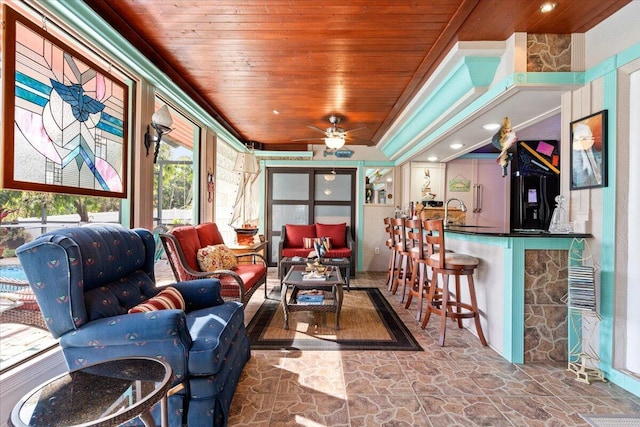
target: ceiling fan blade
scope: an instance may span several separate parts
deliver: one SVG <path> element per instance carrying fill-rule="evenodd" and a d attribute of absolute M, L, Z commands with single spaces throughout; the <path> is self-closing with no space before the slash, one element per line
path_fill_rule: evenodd
<path fill-rule="evenodd" d="M 306 126 L 309 128 L 313 130 L 315 130 L 321 132 L 322 134 L 326 134 L 326 130 L 315 126 Z"/>
<path fill-rule="evenodd" d="M 363 126 L 363 127 L 356 128 L 348 130 L 345 131 L 344 134 L 348 134 L 355 133 L 361 131 L 370 129 L 366 126 Z"/>
<path fill-rule="evenodd" d="M 362 143 L 371 144 L 371 141 L 368 139 L 361 138 L 355 137 L 351 137 L 347 136 L 347 142 L 360 142 Z"/>

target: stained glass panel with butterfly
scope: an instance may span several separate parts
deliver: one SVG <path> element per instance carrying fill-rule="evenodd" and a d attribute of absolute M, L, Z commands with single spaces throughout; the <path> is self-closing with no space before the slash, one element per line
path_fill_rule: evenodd
<path fill-rule="evenodd" d="M 7 7 L 5 32 L 6 62 L 3 67 L 6 94 L 14 93 L 13 97 L 5 95 L 4 137 L 4 162 L 3 184 L 5 188 L 125 198 L 127 193 L 127 141 L 128 87 L 112 73 L 101 68 L 43 28 L 37 26 Z"/>

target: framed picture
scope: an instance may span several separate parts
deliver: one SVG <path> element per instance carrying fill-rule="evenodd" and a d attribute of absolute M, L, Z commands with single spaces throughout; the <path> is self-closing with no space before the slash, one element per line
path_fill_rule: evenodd
<path fill-rule="evenodd" d="M 570 190 L 576 190 L 607 186 L 607 110 L 603 110 L 570 123 L 571 140 L 570 161 L 571 176 L 570 181 Z"/>
<path fill-rule="evenodd" d="M 107 71 L 58 38 L 53 31 L 47 31 L 5 5 L 3 10 L 5 19 L 2 72 L 3 90 L 2 145 L 4 169 L 0 175 L 0 186 L 10 189 L 75 194 L 80 195 L 125 198 L 127 193 L 127 169 L 128 87 L 117 70 Z"/>

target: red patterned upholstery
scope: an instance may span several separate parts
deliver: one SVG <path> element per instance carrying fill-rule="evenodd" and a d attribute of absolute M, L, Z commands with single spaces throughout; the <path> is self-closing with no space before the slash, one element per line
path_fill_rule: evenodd
<path fill-rule="evenodd" d="M 182 226 L 174 228 L 168 233 L 159 235 L 166 252 L 176 280 L 181 281 L 212 277 L 220 279 L 222 286 L 221 295 L 226 299 L 233 299 L 242 301 L 245 306 L 256 289 L 265 284 L 265 299 L 267 295 L 266 288 L 267 264 L 262 255 L 258 253 L 248 253 L 237 255 L 239 263 L 234 270 L 201 271 L 197 259 L 197 253 L 200 248 L 207 246 L 224 243 L 216 223 L 204 223 L 196 226 Z M 249 263 L 243 262 L 248 259 Z"/>

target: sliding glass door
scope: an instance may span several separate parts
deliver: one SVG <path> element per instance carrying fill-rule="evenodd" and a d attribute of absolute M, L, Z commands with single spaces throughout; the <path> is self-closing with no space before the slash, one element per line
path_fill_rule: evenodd
<path fill-rule="evenodd" d="M 316 222 L 328 224 L 345 222 L 354 231 L 355 219 L 355 169 L 340 169 L 333 171 L 329 169 L 297 168 L 267 168 L 267 186 L 266 233 L 269 244 L 268 259 L 270 265 L 276 265 L 282 226 L 286 224 L 311 224 Z"/>

